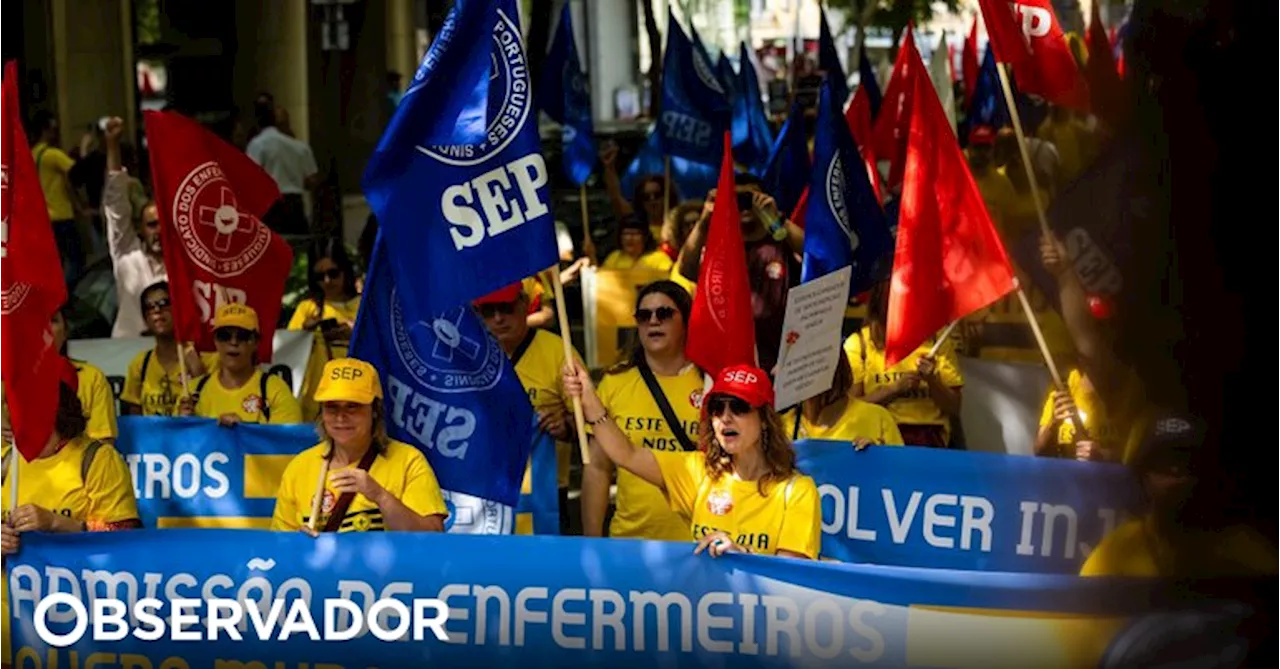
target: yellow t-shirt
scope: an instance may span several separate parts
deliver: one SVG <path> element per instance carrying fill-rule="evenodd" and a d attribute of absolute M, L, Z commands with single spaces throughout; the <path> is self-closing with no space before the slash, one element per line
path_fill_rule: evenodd
<path fill-rule="evenodd" d="M 111 384 L 99 368 L 74 358 L 71 365 L 76 367 L 76 375 L 79 387 L 76 392 L 88 424 L 84 429 L 84 434 L 92 439 L 113 439 L 119 434 L 115 425 L 115 394 L 111 392 Z M 3 405 L 5 413 L 9 412 L 8 400 L 5 394 L 4 382 L 0 380 L 0 405 Z"/>
<path fill-rule="evenodd" d="M 993 167 L 988 169 L 982 174 L 973 176 L 978 187 L 985 205 L 993 222 L 1000 229 L 1002 215 L 1009 203 L 1016 195 L 1013 185 L 1002 169 Z M 1010 242 L 1014 240 L 1006 240 Z"/>
<path fill-rule="evenodd" d="M 1130 375 L 1122 392 L 1124 406 L 1111 410 L 1102 404 L 1102 400 L 1094 389 L 1085 387 L 1084 378 L 1078 369 L 1072 369 L 1067 380 L 1068 390 L 1091 438 L 1119 459 L 1123 452 L 1128 434 L 1129 417 L 1133 415 L 1141 396 L 1140 385 L 1136 375 Z M 1075 426 L 1072 420 L 1061 422 L 1058 428 L 1057 443 L 1060 449 L 1074 457 Z M 1052 389 L 1046 399 L 1039 422 L 1041 429 L 1053 423 L 1053 398 Z"/>
<path fill-rule="evenodd" d="M 425 456 L 416 448 L 395 440 L 390 440 L 385 451 L 376 457 L 368 471 L 371 477 L 388 492 L 415 513 L 424 516 L 448 514 L 437 479 Z M 309 523 L 318 478 L 329 446 L 322 442 L 300 453 L 291 460 L 282 475 L 271 526 L 272 531 L 296 531 Z M 385 531 L 382 514 L 377 504 L 360 494 L 356 494 L 338 531 Z M 339 495 L 326 480 L 321 516 L 317 521 L 317 529 L 323 528 Z"/>
<path fill-rule="evenodd" d="M 705 467 L 705 454 L 698 452 L 654 452 L 655 457 L 661 470 L 671 508 L 685 518 L 695 541 L 717 530 L 726 532 L 739 546 L 753 553 L 773 555 L 780 550 L 787 550 L 816 560 L 819 553 L 821 536 L 821 515 L 819 494 L 812 478 L 796 473 L 790 481 L 773 484 L 761 496 L 757 482 L 741 480 L 731 473 L 713 481 L 708 477 Z"/>
<path fill-rule="evenodd" d="M 696 281 L 692 281 L 686 278 L 680 273 L 678 263 L 673 263 L 670 273 L 669 279 L 682 287 L 688 292 L 691 297 L 694 296 L 696 288 Z"/>
<path fill-rule="evenodd" d="M 138 353 L 129 364 L 120 398 L 124 402 L 139 405 L 144 416 L 174 416 L 177 402 L 183 393 L 180 364 L 175 363 L 171 369 L 165 369 L 153 349 Z M 207 372 L 211 373 L 216 370 L 218 361 L 217 353 L 200 353 L 201 360 Z M 197 380 L 193 378 L 189 384 L 194 384 Z"/>
<path fill-rule="evenodd" d="M 311 422 L 319 415 L 319 406 L 313 398 L 325 365 L 329 360 L 347 357 L 348 353 L 347 342 L 328 344 L 320 331 L 316 331 L 313 336 L 314 341 L 303 380 L 301 405 L 304 420 Z M 334 319 L 353 328 L 360 303 L 360 296 L 342 302 L 326 301 L 321 312 L 321 320 Z M 314 317 L 319 309 L 313 299 L 306 299 L 299 304 L 289 322 L 288 330 L 302 330 L 306 321 Z"/>
<path fill-rule="evenodd" d="M 1179 559 L 1184 566 L 1175 570 L 1183 573 L 1167 573 L 1176 569 L 1168 566 L 1162 567 L 1156 553 L 1168 548 L 1156 546 L 1156 539 L 1149 534 L 1143 519 L 1133 519 L 1109 533 L 1090 555 L 1081 569 L 1080 576 L 1165 577 L 1190 576 L 1213 577 L 1276 575 L 1278 558 L 1276 548 L 1260 535 L 1248 527 L 1236 526 L 1205 533 L 1203 540 L 1189 539 L 1184 544 L 1190 552 Z"/>
<path fill-rule="evenodd" d="M 854 384 L 863 383 L 864 394 L 869 394 L 881 388 L 894 385 L 904 374 L 917 370 L 918 360 L 929 352 L 931 341 L 927 341 L 889 370 L 885 370 L 885 353 L 872 342 L 869 325 L 845 340 L 844 349 L 852 369 Z M 950 439 L 950 422 L 931 398 L 925 383 L 921 382 L 912 392 L 893 401 L 886 407 L 899 425 L 939 425 L 943 427 L 944 439 Z M 941 381 L 950 388 L 962 388 L 963 380 L 952 344 L 948 341 L 942 344 L 937 354 L 937 372 Z"/>
<path fill-rule="evenodd" d="M 36 162 L 40 183 L 45 199 L 50 221 L 60 221 L 73 219 L 75 214 L 68 186 L 67 175 L 76 162 L 70 156 L 59 148 L 41 142 L 32 147 L 33 158 Z"/>
<path fill-rule="evenodd" d="M 632 443 L 659 452 L 683 452 L 681 445 L 670 429 L 638 370 L 632 367 L 624 372 L 606 375 L 600 383 L 597 392 L 603 405 Z M 613 537 L 674 541 L 689 541 L 689 523 L 671 510 L 660 489 L 629 472 L 618 468 L 617 477 L 616 510 L 608 533 Z M 699 437 L 700 408 L 704 384 L 703 373 L 691 364 L 677 376 L 654 376 L 691 441 L 696 444 Z"/>
<path fill-rule="evenodd" d="M 209 374 L 194 383 L 192 387 L 193 393 L 199 388 L 199 396 L 195 408 L 195 415 L 207 418 L 217 418 L 225 414 L 237 414 L 242 422 L 253 423 L 290 424 L 303 422 L 300 407 L 290 388 L 278 376 L 268 375 L 266 389 L 267 396 L 265 400 L 270 410 L 269 421 L 262 414 L 261 380 L 262 370 L 256 370 L 249 380 L 239 388 L 229 390 L 223 386 L 217 373 Z"/>
<path fill-rule="evenodd" d="M 531 403 L 536 411 L 557 407 L 564 409 L 572 405 L 562 389 L 562 371 L 565 359 L 562 338 L 546 330 L 535 328 L 528 331 L 526 343 L 518 349 L 519 359 L 515 361 L 515 371 L 527 393 Z M 577 442 L 556 441 L 557 463 L 557 481 L 560 488 L 569 488 L 572 451 Z M 516 521 L 516 534 L 533 534 L 532 519 L 530 514 L 518 514 Z M 523 492 L 528 495 L 532 490 L 531 467 L 530 462 L 526 467 Z M 574 350 L 574 358 L 582 365 L 581 356 Z M 573 425 L 572 413 L 568 424 Z"/>
<path fill-rule="evenodd" d="M 27 462 L 21 457 L 16 458 L 19 475 L 18 505 L 32 504 L 61 515 L 85 522 L 90 530 L 104 528 L 107 524 L 139 519 L 130 470 L 122 457 L 110 444 L 104 442 L 97 449 L 86 476 L 81 476 L 85 449 L 94 440 L 83 435 L 70 441 L 60 450 L 48 457 Z M 8 571 L 4 575 L 6 596 L 0 598 L 0 617 L 3 621 L 3 646 L 6 664 L 11 662 L 13 649 L 10 639 L 10 617 L 8 607 Z M 5 476 L 2 490 L 3 518 L 7 521 L 10 511 L 9 477 Z"/>
<path fill-rule="evenodd" d="M 859 438 L 867 438 L 880 445 L 903 445 L 904 441 L 895 420 L 890 412 L 881 406 L 850 397 L 843 413 L 835 423 L 829 426 L 819 426 L 802 417 L 798 432 L 796 428 L 797 411 L 788 411 L 782 417 L 786 434 L 795 439 L 815 439 L 845 441 L 851 442 Z"/>
<path fill-rule="evenodd" d="M 1072 119 L 1061 123 L 1055 122 L 1051 119 L 1046 119 L 1036 133 L 1037 138 L 1052 143 L 1058 152 L 1061 169 L 1060 180 L 1062 184 L 1071 183 L 1084 167 L 1082 139 L 1083 131 Z"/>
<path fill-rule="evenodd" d="M 669 256 L 660 250 L 651 251 L 642 255 L 637 259 L 627 255 L 620 250 L 615 250 L 608 255 L 601 266 L 601 270 L 620 270 L 643 269 L 667 272 L 672 269 L 673 263 Z"/>

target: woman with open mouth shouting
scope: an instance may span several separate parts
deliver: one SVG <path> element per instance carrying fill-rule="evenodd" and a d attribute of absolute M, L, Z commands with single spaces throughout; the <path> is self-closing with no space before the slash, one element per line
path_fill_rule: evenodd
<path fill-rule="evenodd" d="M 821 535 L 820 499 L 813 479 L 796 471 L 796 457 L 773 405 L 774 391 L 766 372 L 748 365 L 737 365 L 721 370 L 703 403 L 697 452 L 661 452 L 634 445 L 604 407 L 586 371 L 576 363 L 565 370 L 564 387 L 568 395 L 581 397 L 586 420 L 592 425 L 594 439 L 613 463 L 662 490 L 672 508 L 690 523 L 692 536 L 698 543 L 694 553 L 708 552 L 715 558 L 732 551 L 817 559 Z"/>

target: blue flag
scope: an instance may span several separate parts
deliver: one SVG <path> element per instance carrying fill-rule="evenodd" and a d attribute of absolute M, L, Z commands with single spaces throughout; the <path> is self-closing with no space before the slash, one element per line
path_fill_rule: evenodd
<path fill-rule="evenodd" d="M 389 437 L 417 446 L 426 455 L 444 492 L 454 521 L 452 531 L 463 533 L 510 533 L 535 430 L 532 406 L 506 354 L 467 303 L 432 312 L 405 299 L 404 284 L 398 281 L 392 266 L 422 264 L 418 249 L 393 246 L 384 229 L 379 232 L 350 349 L 352 356 L 375 365 L 382 377 Z"/>
<path fill-rule="evenodd" d="M 980 125 L 985 125 L 997 129 L 1012 123 L 1005 99 L 1002 93 L 998 75 L 996 61 L 992 46 L 988 43 L 977 78 L 971 104 L 967 117 L 967 126 L 969 130 Z M 963 139 L 967 142 L 967 134 Z"/>
<path fill-rule="evenodd" d="M 821 86 L 815 142 L 815 165 L 811 173 L 806 218 L 802 282 L 813 280 L 847 266 L 852 266 L 850 295 L 869 289 L 880 277 L 881 261 L 893 253 L 893 245 L 883 212 L 877 201 L 865 167 L 836 97 L 832 92 L 834 83 L 829 76 Z"/>
<path fill-rule="evenodd" d="M 563 8 L 558 28 L 544 64 L 543 89 L 539 97 L 541 107 L 551 118 L 562 126 L 563 165 L 566 176 L 576 185 L 584 184 L 594 168 L 597 156 L 588 84 L 582 72 L 573 34 L 570 7 L 567 2 Z"/>
<path fill-rule="evenodd" d="M 451 12 L 369 162 L 362 185 L 389 247 L 405 254 L 392 262 L 401 302 L 422 314 L 438 314 L 554 265 L 558 258 L 545 163 L 541 153 L 527 64 L 514 0 L 459 0 Z M 437 144 L 435 138 L 448 135 L 460 117 L 447 111 L 462 104 L 448 101 L 478 88 L 486 81 L 485 129 L 467 143 Z M 484 63 L 480 70 L 473 67 L 477 57 Z"/>
<path fill-rule="evenodd" d="M 873 121 L 877 115 L 882 103 L 883 96 L 875 75 L 874 69 L 867 55 L 865 42 L 866 36 L 864 28 L 860 51 L 859 66 L 859 86 L 864 89 L 870 104 Z"/>
<path fill-rule="evenodd" d="M 790 217 L 808 183 L 811 168 L 811 164 L 804 126 L 804 112 L 798 102 L 793 102 L 790 113 L 774 143 L 761 178 L 768 193 L 774 197 L 781 212 Z"/>
<path fill-rule="evenodd" d="M 700 199 L 706 197 L 706 193 L 717 186 L 719 166 L 686 159 L 676 156 L 671 156 L 671 176 L 678 198 Z M 658 131 L 654 128 L 648 136 L 645 143 L 620 178 L 622 192 L 628 194 L 633 193 L 638 179 L 648 175 L 663 175 L 665 171 L 664 159 Z"/>
<path fill-rule="evenodd" d="M 735 160 L 750 167 L 752 172 L 759 173 L 765 166 L 773 142 L 772 133 L 765 111 L 756 71 L 751 62 L 747 45 L 743 42 L 740 46 L 740 64 L 736 79 L 732 124 L 732 132 Z"/>
<path fill-rule="evenodd" d="M 849 91 L 847 81 L 827 20 L 825 12 L 820 6 L 819 64 L 819 69 L 825 73 L 826 80 L 830 83 L 832 93 L 842 110 L 849 97 Z"/>
<path fill-rule="evenodd" d="M 658 126 L 661 148 L 665 154 L 714 165 L 718 163 L 722 149 L 721 142 L 722 133 L 730 127 L 730 101 L 713 63 L 702 48 L 693 45 L 669 10 L 669 30 L 663 64 L 663 95 L 662 110 Z"/>

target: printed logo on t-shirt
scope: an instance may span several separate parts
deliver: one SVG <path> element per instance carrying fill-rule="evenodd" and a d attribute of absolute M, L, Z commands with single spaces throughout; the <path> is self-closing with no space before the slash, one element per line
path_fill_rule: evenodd
<path fill-rule="evenodd" d="M 783 264 L 777 260 L 773 260 L 767 264 L 765 270 L 768 277 L 773 280 L 777 280 L 782 278 L 784 270 Z"/>
<path fill-rule="evenodd" d="M 732 496 L 729 492 L 722 490 L 715 490 L 710 493 L 707 500 L 707 506 L 709 511 L 714 515 L 721 516 L 726 515 L 733 510 L 733 501 Z"/>
<path fill-rule="evenodd" d="M 242 408 L 245 413 L 254 414 L 259 412 L 263 401 L 259 395 L 254 394 L 246 397 L 242 403 Z"/>
<path fill-rule="evenodd" d="M 703 394 L 703 390 L 699 388 L 690 393 L 689 398 L 690 405 L 695 408 L 700 409 L 702 404 Z"/>
<path fill-rule="evenodd" d="M 321 511 L 323 514 L 327 514 L 331 512 L 336 504 L 336 499 L 333 493 L 327 489 L 323 493 L 321 504 Z M 314 504 L 315 499 L 313 494 L 311 500 L 311 504 Z"/>

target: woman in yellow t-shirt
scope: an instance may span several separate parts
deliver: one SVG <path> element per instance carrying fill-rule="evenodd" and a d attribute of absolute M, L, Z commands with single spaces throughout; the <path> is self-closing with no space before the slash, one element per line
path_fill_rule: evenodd
<path fill-rule="evenodd" d="M 658 271 L 669 271 L 674 263 L 667 254 L 657 248 L 657 243 L 648 225 L 632 214 L 624 217 L 619 221 L 618 240 L 619 248 L 608 255 L 601 266 L 603 270 L 651 269 Z"/>
<path fill-rule="evenodd" d="M 673 263 L 678 259 L 678 255 L 688 237 L 699 220 L 704 204 L 702 199 L 684 201 L 669 213 L 662 229 L 659 249 L 669 257 Z"/>
<path fill-rule="evenodd" d="M 195 379 L 216 368 L 217 353 L 198 353 L 189 342 L 184 349 L 185 365 L 179 361 L 179 345 L 175 338 L 169 286 L 165 280 L 146 287 L 140 295 L 141 311 L 149 331 L 155 338 L 155 347 L 138 353 L 129 364 L 120 398 L 123 414 L 128 415 L 159 416 L 173 416 L 184 388 L 189 388 Z M 184 383 L 183 371 L 188 375 Z"/>
<path fill-rule="evenodd" d="M 231 426 L 241 422 L 256 423 L 289 424 L 302 422 L 300 407 L 290 388 L 278 376 L 265 374 L 258 366 L 259 326 L 256 311 L 244 304 L 225 304 L 217 310 L 213 323 L 214 335 L 218 356 L 217 369 L 195 381 L 192 389 L 194 396 L 185 395 L 179 400 L 179 415 L 216 418 L 222 426 Z"/>
<path fill-rule="evenodd" d="M 331 239 L 313 242 L 308 251 L 308 296 L 298 305 L 289 322 L 288 329 L 314 331 L 313 348 L 303 382 L 303 413 L 306 420 L 314 420 L 319 410 L 312 399 L 324 362 L 346 356 L 360 302 L 360 296 L 356 287 L 356 270 L 341 239 Z"/>
<path fill-rule="evenodd" d="M 104 373 L 96 367 L 86 362 L 68 358 L 76 371 L 78 379 L 78 389 L 77 393 L 87 420 L 85 433 L 88 438 L 102 440 L 114 440 L 118 434 L 114 395 Z M 54 313 L 50 323 L 55 347 L 65 358 L 67 355 L 67 326 L 64 308 Z"/>
<path fill-rule="evenodd" d="M 699 450 L 684 452 L 662 452 L 635 445 L 602 404 L 586 371 L 576 364 L 565 373 L 565 392 L 582 397 L 584 417 L 592 424 L 595 438 L 612 462 L 662 490 L 673 509 L 689 522 L 692 538 L 698 542 L 695 553 L 707 550 L 714 558 L 731 551 L 814 559 L 818 558 L 821 534 L 820 499 L 813 479 L 795 470 L 796 456 L 773 405 L 774 391 L 765 371 L 746 365 L 731 366 L 721 371 L 703 402 Z"/>
<path fill-rule="evenodd" d="M 442 532 L 448 512 L 436 478 L 424 455 L 418 449 L 387 437 L 382 389 L 376 369 L 366 362 L 348 357 L 327 362 L 315 398 L 321 404 L 321 416 L 317 425 L 323 441 L 292 458 L 283 473 L 271 527 L 278 531 L 305 531 L 314 536 L 320 532 L 379 531 L 411 531 Z"/>
<path fill-rule="evenodd" d="M 792 440 L 809 438 L 827 440 L 851 441 L 859 451 L 871 445 L 903 445 L 904 441 L 892 414 L 884 408 L 852 396 L 853 376 L 847 357 L 840 356 L 837 365 L 831 389 L 803 402 L 798 411 L 791 411 L 783 415 L 784 427 Z"/>
<path fill-rule="evenodd" d="M 606 370 L 597 392 L 602 404 L 631 442 L 658 451 L 679 452 L 696 446 L 699 435 L 700 408 L 704 383 L 703 373 L 684 356 L 687 323 L 691 308 L 691 298 L 681 287 L 669 281 L 659 280 L 640 289 L 635 308 L 638 337 L 624 361 Z M 591 462 L 584 468 L 581 500 L 584 535 L 604 536 L 604 522 L 608 511 L 610 484 L 617 479 L 616 507 L 607 536 L 655 540 L 688 541 L 688 523 L 671 509 L 659 489 L 626 469 L 618 470 L 593 439 Z M 665 417 L 664 403 L 674 418 L 675 425 Z M 650 379 L 658 392 L 651 390 Z"/>
<path fill-rule="evenodd" d="M 9 491 L 11 462 L 5 468 L 3 510 L 4 555 L 18 551 L 21 533 L 31 531 L 67 533 L 141 528 L 130 472 L 122 456 L 108 443 L 93 439 L 86 434 L 88 421 L 78 396 L 78 373 L 68 362 L 61 374 L 58 403 L 53 432 L 44 448 L 34 460 L 28 462 L 22 457 L 15 458 L 20 483 L 17 509 L 12 509 Z"/>
<path fill-rule="evenodd" d="M 950 443 L 952 420 L 959 416 L 963 381 L 951 342 L 944 342 L 934 357 L 928 356 L 932 343 L 927 341 L 891 368 L 885 369 L 885 343 L 888 301 L 888 283 L 884 282 L 873 289 L 868 304 L 866 326 L 845 340 L 844 349 L 853 373 L 853 395 L 865 401 L 883 406 L 892 414 L 907 445 L 946 448 Z"/>
<path fill-rule="evenodd" d="M 1251 527 L 1228 520 L 1215 508 L 1218 485 L 1207 477 L 1211 467 L 1199 456 L 1207 431 L 1201 420 L 1179 412 L 1155 411 L 1144 422 L 1129 465 L 1150 505 L 1146 515 L 1121 525 L 1103 539 L 1084 564 L 1080 576 L 1109 576 L 1185 578 L 1276 576 L 1279 556 L 1275 545 Z"/>
<path fill-rule="evenodd" d="M 1112 408 L 1105 405 L 1090 379 L 1078 369 L 1072 369 L 1067 380 L 1068 392 L 1050 391 L 1042 410 L 1035 446 L 1037 456 L 1120 462 L 1128 435 L 1125 430 L 1141 402 L 1141 385 L 1132 373 L 1126 374 L 1125 385 L 1117 395 L 1124 400 L 1121 406 Z M 1074 422 L 1077 411 L 1086 428 L 1088 440 L 1080 440 Z"/>

